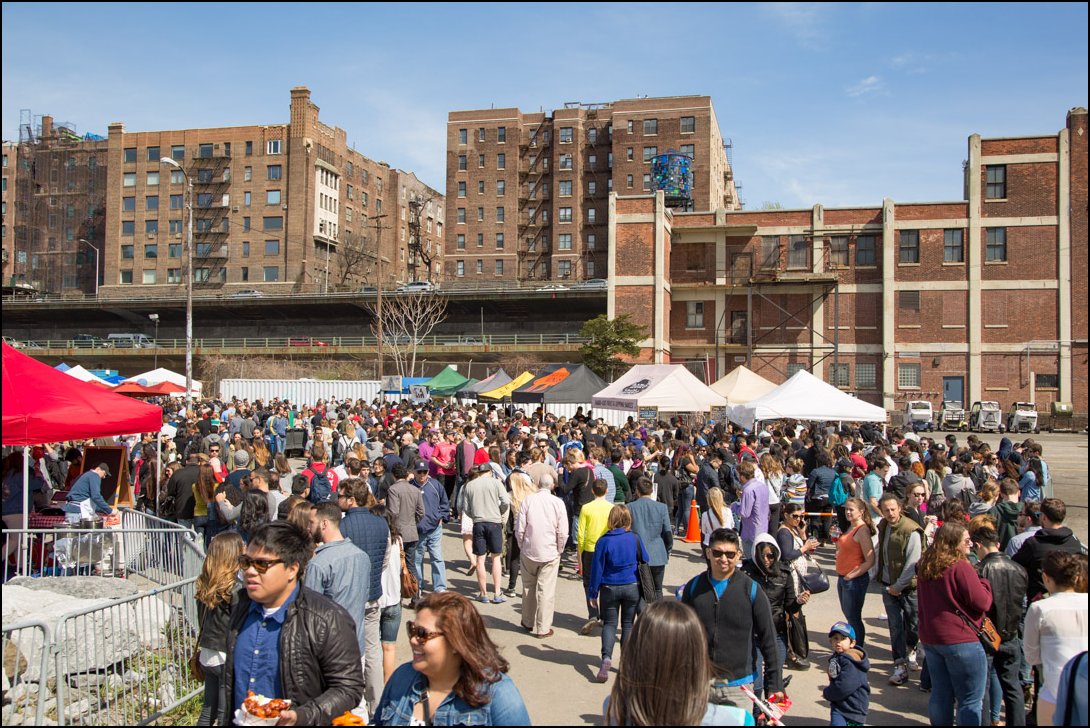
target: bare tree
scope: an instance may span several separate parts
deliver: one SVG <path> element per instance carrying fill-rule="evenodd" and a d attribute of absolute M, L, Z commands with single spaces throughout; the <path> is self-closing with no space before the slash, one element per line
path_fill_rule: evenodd
<path fill-rule="evenodd" d="M 383 347 L 393 358 L 398 375 L 404 377 L 415 377 L 418 347 L 447 316 L 447 298 L 435 293 L 424 292 L 420 293 L 400 293 L 384 296 L 381 316 L 383 331 Z M 372 332 L 377 335 L 379 318 L 376 303 L 365 306 L 372 316 Z"/>
<path fill-rule="evenodd" d="M 371 238 L 366 234 L 346 233 L 337 248 L 335 260 L 336 264 L 336 277 L 334 287 L 340 290 L 346 290 L 348 286 L 348 279 L 352 277 L 366 281 L 370 279 L 377 265 L 377 252 L 372 244 Z"/>

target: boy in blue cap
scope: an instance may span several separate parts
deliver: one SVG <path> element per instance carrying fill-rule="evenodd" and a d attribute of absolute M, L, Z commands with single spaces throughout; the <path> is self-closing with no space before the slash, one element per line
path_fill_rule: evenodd
<path fill-rule="evenodd" d="M 854 628 L 846 622 L 841 621 L 833 624 L 828 633 L 833 654 L 829 659 L 828 674 L 831 683 L 823 689 L 823 697 L 831 703 L 830 726 L 855 726 L 865 724 L 869 708 L 870 687 L 866 676 L 870 666 L 865 651 L 857 647 Z"/>

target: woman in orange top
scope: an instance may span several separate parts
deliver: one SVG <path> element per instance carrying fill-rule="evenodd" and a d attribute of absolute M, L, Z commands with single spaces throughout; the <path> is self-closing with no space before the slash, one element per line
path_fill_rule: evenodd
<path fill-rule="evenodd" d="M 849 498 L 844 504 L 844 513 L 850 524 L 849 529 L 837 540 L 836 569 L 839 576 L 837 587 L 841 608 L 845 618 L 855 631 L 857 645 L 863 646 L 865 638 L 865 626 L 862 619 L 862 610 L 870 579 L 869 570 L 874 563 L 875 553 L 872 539 L 876 531 L 865 503 L 860 498 Z"/>

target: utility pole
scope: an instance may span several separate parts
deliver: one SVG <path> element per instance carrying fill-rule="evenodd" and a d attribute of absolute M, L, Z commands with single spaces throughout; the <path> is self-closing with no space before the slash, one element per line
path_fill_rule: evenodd
<path fill-rule="evenodd" d="M 375 245 L 377 259 L 376 268 L 376 287 L 377 291 L 376 296 L 377 337 L 378 377 L 381 382 L 384 371 L 383 337 L 382 302 L 383 281 L 382 269 L 381 232 L 383 228 L 381 221 L 387 215 L 383 213 L 372 218 L 375 223 L 376 236 Z"/>
<path fill-rule="evenodd" d="M 188 412 L 193 406 L 193 293 L 193 261 L 194 257 L 193 236 L 193 182 L 186 170 L 175 160 L 170 157 L 162 157 L 160 163 L 177 169 L 181 172 L 186 183 L 187 232 L 186 243 L 187 272 L 186 281 L 186 355 L 185 359 L 186 377 L 186 407 Z"/>

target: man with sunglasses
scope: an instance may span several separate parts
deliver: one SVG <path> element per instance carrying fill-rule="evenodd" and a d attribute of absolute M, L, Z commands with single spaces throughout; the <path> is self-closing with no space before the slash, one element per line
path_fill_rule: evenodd
<path fill-rule="evenodd" d="M 749 702 L 741 688 L 751 687 L 758 678 L 763 679 L 765 693 L 771 701 L 782 698 L 782 667 L 777 650 L 775 626 L 769 601 L 763 590 L 746 574 L 738 568 L 742 552 L 741 537 L 732 529 L 720 528 L 712 533 L 705 551 L 709 564 L 708 570 L 692 579 L 679 590 L 678 599 L 694 609 L 705 627 L 708 638 L 709 657 L 713 665 L 713 678 L 709 701 L 719 704 L 730 704 L 749 710 Z M 755 642 L 764 659 L 764 676 L 757 675 L 752 647 Z"/>
<path fill-rule="evenodd" d="M 365 690 L 354 623 L 347 612 L 326 597 L 302 586 L 301 581 L 314 547 L 309 534 L 289 523 L 278 521 L 256 528 L 238 565 L 246 588 L 233 612 L 227 646 L 225 683 L 231 694 L 231 707 L 240 708 L 248 692 L 290 700 L 292 709 L 282 712 L 278 725 L 322 725 L 359 704 Z"/>

